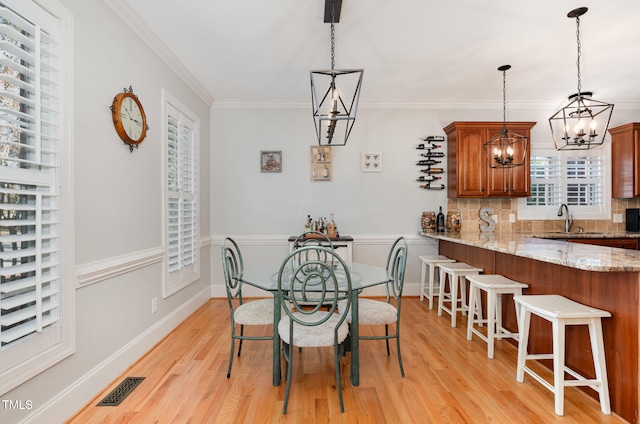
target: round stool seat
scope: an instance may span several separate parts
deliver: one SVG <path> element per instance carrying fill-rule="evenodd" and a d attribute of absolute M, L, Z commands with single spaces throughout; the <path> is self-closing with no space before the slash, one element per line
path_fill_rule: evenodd
<path fill-rule="evenodd" d="M 422 264 L 422 268 L 420 288 L 420 301 L 422 301 L 426 296 L 429 301 L 429 309 L 433 309 L 434 297 L 438 295 L 439 287 L 435 287 L 435 275 L 436 277 L 435 269 L 442 263 L 451 263 L 456 261 L 443 255 L 421 255 L 419 258 Z M 427 270 L 428 272 L 428 284 L 425 291 L 425 286 L 427 282 Z"/>

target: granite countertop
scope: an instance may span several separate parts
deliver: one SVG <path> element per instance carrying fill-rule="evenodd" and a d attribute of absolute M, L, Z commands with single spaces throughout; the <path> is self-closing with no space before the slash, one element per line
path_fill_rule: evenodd
<path fill-rule="evenodd" d="M 419 233 L 424 236 L 487 249 L 508 254 L 590 271 L 607 272 L 640 272 L 640 251 L 584 244 L 572 243 L 561 240 L 548 239 L 514 233 L 483 233 L 477 232 L 447 233 Z M 600 234 L 597 238 L 603 238 Z"/>
<path fill-rule="evenodd" d="M 640 232 L 629 232 L 625 231 L 619 232 L 590 232 L 592 231 L 581 232 L 547 231 L 539 234 L 530 235 L 530 237 L 548 239 L 579 239 L 583 238 L 588 239 L 588 238 L 599 239 L 640 239 Z"/>

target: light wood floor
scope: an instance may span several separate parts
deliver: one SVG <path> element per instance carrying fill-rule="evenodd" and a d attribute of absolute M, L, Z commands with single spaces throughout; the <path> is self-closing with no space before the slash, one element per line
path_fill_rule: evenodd
<path fill-rule="evenodd" d="M 405 298 L 402 303 L 402 350 L 406 377 L 401 379 L 395 347 L 388 358 L 383 341 L 362 341 L 360 386 L 352 387 L 348 376 L 349 353 L 342 361 L 342 380 L 345 412 L 340 414 L 331 349 L 308 349 L 295 353 L 292 387 L 287 415 L 282 415 L 284 384 L 273 388 L 271 381 L 271 341 L 250 341 L 244 343 L 241 357 L 234 360 L 231 378 L 226 378 L 230 342 L 227 300 L 217 299 L 209 301 L 101 393 L 68 423 L 270 423 L 281 422 L 300 423 L 521 423 L 625 423 L 618 416 L 603 416 L 596 400 L 575 388 L 566 388 L 565 417 L 555 416 L 552 394 L 529 376 L 521 384 L 515 381 L 516 348 L 505 341 L 496 341 L 495 359 L 486 358 L 486 344 L 476 337 L 471 341 L 466 341 L 466 318 L 459 319 L 457 328 L 450 328 L 450 316 L 439 316 L 416 298 Z M 147 377 L 119 406 L 94 406 L 127 376 Z M 266 335 L 272 327 L 264 327 L 257 332 Z"/>

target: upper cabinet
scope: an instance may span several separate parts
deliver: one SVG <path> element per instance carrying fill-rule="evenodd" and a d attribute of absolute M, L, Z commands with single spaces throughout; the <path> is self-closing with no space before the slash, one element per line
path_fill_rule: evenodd
<path fill-rule="evenodd" d="M 523 165 L 511 168 L 491 168 L 484 150 L 484 144 L 502 131 L 504 122 L 454 122 L 443 129 L 447 135 L 448 191 L 448 198 L 462 197 L 468 198 L 501 197 L 530 197 L 530 142 L 527 147 L 526 157 Z M 530 131 L 536 122 L 507 122 L 507 129 L 530 139 Z M 516 156 L 522 152 L 513 152 Z"/>
<path fill-rule="evenodd" d="M 612 198 L 635 198 L 640 197 L 640 171 L 638 167 L 640 164 L 640 123 L 631 123 L 608 130 L 611 135 L 612 151 Z"/>

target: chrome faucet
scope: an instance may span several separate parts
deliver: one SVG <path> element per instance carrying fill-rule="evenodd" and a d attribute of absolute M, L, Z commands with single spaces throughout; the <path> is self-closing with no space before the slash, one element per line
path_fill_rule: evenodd
<path fill-rule="evenodd" d="M 563 207 L 565 210 L 565 232 L 569 232 L 573 223 L 573 220 L 567 205 L 563 203 L 560 207 L 558 211 L 558 216 L 563 216 Z"/>

